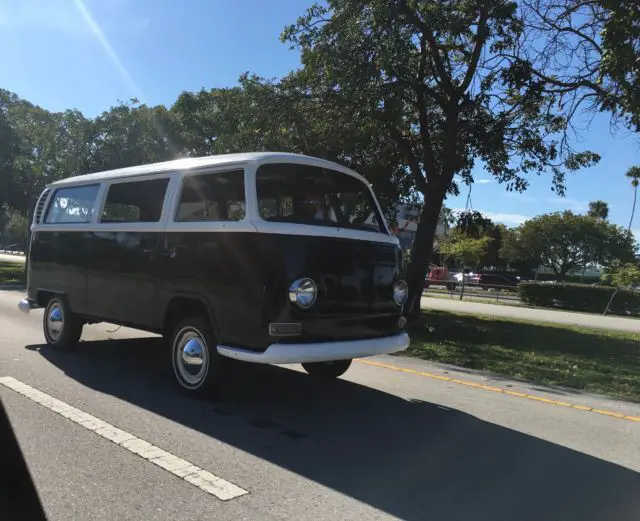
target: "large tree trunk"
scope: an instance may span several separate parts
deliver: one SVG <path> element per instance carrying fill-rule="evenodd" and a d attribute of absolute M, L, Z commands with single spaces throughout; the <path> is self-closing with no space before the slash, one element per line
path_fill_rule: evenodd
<path fill-rule="evenodd" d="M 424 288 L 424 284 L 433 248 L 433 244 L 446 189 L 429 185 L 432 189 L 424 196 L 424 203 L 411 249 L 411 261 L 407 271 L 407 282 L 409 289 L 408 299 L 405 308 L 405 314 L 409 320 L 418 319 L 420 312 L 420 302 Z"/>

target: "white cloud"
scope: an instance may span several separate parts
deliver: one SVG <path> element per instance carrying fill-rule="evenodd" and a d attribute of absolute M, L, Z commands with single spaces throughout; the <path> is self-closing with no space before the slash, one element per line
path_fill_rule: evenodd
<path fill-rule="evenodd" d="M 478 211 L 488 218 L 495 222 L 501 223 L 507 225 L 519 225 L 532 217 L 520 214 L 494 212 L 478 209 Z M 466 210 L 463 208 L 455 208 L 452 210 L 456 213 L 461 212 Z"/>
<path fill-rule="evenodd" d="M 475 181 L 476 184 L 489 184 L 495 182 L 491 179 L 483 178 Z"/>
<path fill-rule="evenodd" d="M 519 225 L 531 218 L 532 217 L 520 214 L 493 212 L 481 211 L 481 213 L 492 220 L 492 221 L 502 223 L 506 225 Z"/>
<path fill-rule="evenodd" d="M 578 211 L 583 211 L 587 210 L 588 206 L 588 202 L 562 197 L 555 197 L 553 198 L 549 198 L 548 202 L 555 204 L 564 206 L 564 208 L 573 210 Z"/>

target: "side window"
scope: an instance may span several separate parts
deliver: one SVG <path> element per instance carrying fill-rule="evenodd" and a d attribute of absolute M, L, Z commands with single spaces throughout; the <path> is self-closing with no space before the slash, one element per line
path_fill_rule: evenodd
<path fill-rule="evenodd" d="M 89 185 L 85 186 L 78 186 L 58 189 L 55 193 L 46 215 L 45 222 L 49 224 L 56 223 L 88 223 L 91 221 L 95 208 L 99 185 Z"/>
<path fill-rule="evenodd" d="M 165 196 L 169 181 L 168 178 L 115 183 L 109 187 L 100 221 L 102 223 L 127 223 L 140 222 L 151 223 L 160 221 Z"/>
<path fill-rule="evenodd" d="M 238 221 L 244 219 L 246 209 L 245 198 L 244 171 L 240 169 L 231 171 L 196 175 L 187 177 L 183 184 L 176 216 L 176 221 L 184 222 L 205 221 Z"/>

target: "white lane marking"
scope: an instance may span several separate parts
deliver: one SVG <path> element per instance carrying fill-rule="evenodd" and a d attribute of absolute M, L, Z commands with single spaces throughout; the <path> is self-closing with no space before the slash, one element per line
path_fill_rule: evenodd
<path fill-rule="evenodd" d="M 91 431 L 171 473 L 179 478 L 224 501 L 248 494 L 247 491 L 201 468 L 150 443 L 97 418 L 34 388 L 12 377 L 0 377 L 0 384 L 5 386 L 58 414 Z"/>

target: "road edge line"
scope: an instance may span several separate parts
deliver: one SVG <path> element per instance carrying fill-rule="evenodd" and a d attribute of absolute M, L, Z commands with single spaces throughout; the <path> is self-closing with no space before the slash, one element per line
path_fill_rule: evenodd
<path fill-rule="evenodd" d="M 91 415 L 10 376 L 0 377 L 0 384 L 61 416 L 94 433 L 135 455 L 155 465 L 186 482 L 221 500 L 226 501 L 248 494 L 249 492 L 228 481 L 213 474 L 167 451 Z"/>
<path fill-rule="evenodd" d="M 552 399 L 544 397 L 483 384 L 466 380 L 439 375 L 433 373 L 420 371 L 366 359 L 357 359 L 356 361 L 367 365 L 405 373 L 437 380 L 444 381 L 506 395 L 530 400 L 550 405 L 559 406 L 625 420 L 640 423 L 640 416 L 625 415 L 617 412 Z"/>

